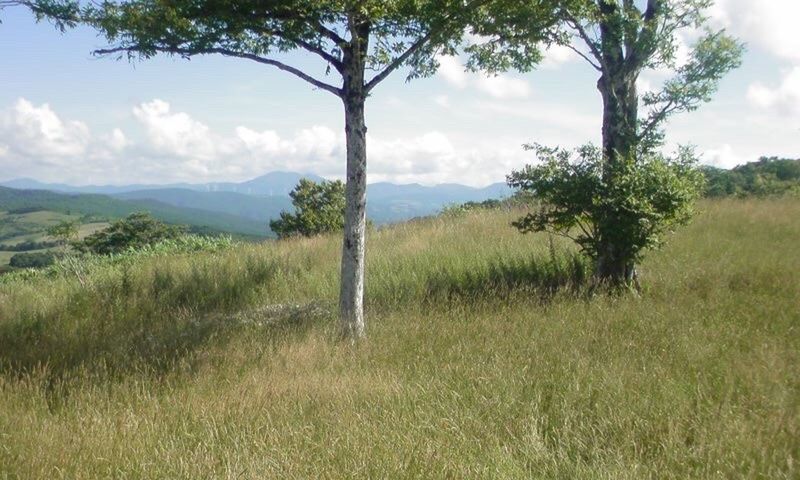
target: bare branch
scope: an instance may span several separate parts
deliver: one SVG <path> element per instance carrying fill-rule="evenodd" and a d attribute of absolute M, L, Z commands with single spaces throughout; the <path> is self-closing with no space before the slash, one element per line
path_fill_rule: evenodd
<path fill-rule="evenodd" d="M 600 72 L 603 71 L 601 66 L 596 63 L 586 54 L 570 44 L 566 44 L 565 46 L 577 54 L 585 60 L 595 69 Z"/>
<path fill-rule="evenodd" d="M 600 66 L 599 71 L 608 71 L 607 65 L 601 51 L 599 49 L 596 44 L 594 39 L 590 36 L 586 30 L 577 19 L 572 16 L 569 12 L 566 12 L 567 23 L 577 32 L 579 36 L 589 48 L 592 54 L 598 62 Z M 597 67 L 594 62 L 590 62 L 593 66 Z M 584 59 L 587 57 L 582 55 Z"/>

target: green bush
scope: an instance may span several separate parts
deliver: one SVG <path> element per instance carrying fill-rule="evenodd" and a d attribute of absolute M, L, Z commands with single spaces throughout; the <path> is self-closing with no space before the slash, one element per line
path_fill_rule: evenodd
<path fill-rule="evenodd" d="M 12 256 L 9 262 L 9 266 L 16 268 L 33 268 L 35 269 L 47 267 L 55 263 L 56 256 L 54 252 L 33 252 L 31 253 L 19 253 Z"/>
<path fill-rule="evenodd" d="M 509 186 L 534 194 L 543 204 L 538 210 L 521 218 L 513 224 L 523 233 L 548 232 L 571 239 L 579 245 L 583 253 L 595 261 L 597 279 L 630 286 L 636 280 L 635 265 L 640 261 L 644 251 L 660 246 L 665 236 L 679 226 L 687 223 L 693 214 L 693 205 L 703 188 L 703 175 L 696 167 L 696 160 L 691 150 L 683 148 L 675 159 L 653 154 L 643 155 L 639 158 L 607 162 L 597 147 L 585 146 L 575 152 L 536 145 L 529 148 L 536 151 L 541 163 L 512 173 L 508 178 Z"/>
<path fill-rule="evenodd" d="M 90 235 L 80 242 L 74 242 L 73 246 L 79 251 L 104 255 L 121 253 L 127 250 L 141 248 L 153 245 L 165 240 L 176 239 L 186 234 L 186 227 L 169 225 L 157 220 L 147 213 L 139 211 L 111 224 L 108 228 Z"/>

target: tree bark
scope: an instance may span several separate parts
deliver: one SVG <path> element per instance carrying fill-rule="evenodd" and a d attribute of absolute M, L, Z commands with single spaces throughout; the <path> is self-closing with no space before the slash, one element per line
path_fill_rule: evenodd
<path fill-rule="evenodd" d="M 616 183 L 616 176 L 624 167 L 627 162 L 636 162 L 638 125 L 638 97 L 636 85 L 637 74 L 626 70 L 621 57 L 620 63 L 608 62 L 608 69 L 598 81 L 598 88 L 602 95 L 604 108 L 602 130 L 604 166 L 602 174 L 606 188 L 610 188 Z M 610 208 L 598 223 L 598 255 L 596 267 L 596 280 L 600 283 L 630 287 L 636 283 L 636 270 L 633 256 L 624 246 L 619 238 L 617 230 L 624 221 L 618 216 L 624 213 Z"/>
<path fill-rule="evenodd" d="M 366 95 L 364 86 L 366 39 L 362 43 L 356 41 L 353 50 L 343 52 L 343 58 L 345 66 L 343 96 L 345 115 L 346 155 L 346 199 L 341 271 L 340 298 L 340 324 L 342 338 L 356 340 L 365 336 L 364 299 L 365 244 L 366 224 L 366 162 L 367 164 L 365 109 Z"/>

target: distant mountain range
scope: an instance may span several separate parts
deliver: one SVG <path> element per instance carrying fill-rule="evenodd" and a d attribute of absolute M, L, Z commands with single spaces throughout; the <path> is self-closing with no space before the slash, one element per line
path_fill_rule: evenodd
<path fill-rule="evenodd" d="M 45 190 L 72 193 L 88 193 L 109 195 L 148 190 L 172 190 L 177 189 L 201 192 L 230 192 L 251 195 L 282 196 L 288 195 L 302 177 L 321 182 L 323 178 L 313 174 L 302 174 L 291 172 L 273 172 L 248 181 L 237 183 L 230 182 L 195 184 L 186 183 L 164 184 L 136 184 L 116 186 L 112 185 L 94 185 L 78 186 L 56 183 L 44 183 L 33 179 L 23 178 L 4 182 L 0 182 L 0 186 L 19 189 Z"/>
<path fill-rule="evenodd" d="M 103 211 L 112 214 L 132 210 L 150 210 L 156 216 L 170 222 L 203 226 L 216 230 L 227 230 L 233 233 L 269 235 L 267 229 L 268 219 L 277 218 L 280 212 L 292 208 L 288 194 L 303 177 L 319 182 L 325 179 L 315 175 L 290 172 L 274 172 L 251 180 L 239 183 L 226 182 L 222 183 L 153 185 L 141 184 L 114 186 L 79 186 L 44 183 L 31 179 L 18 179 L 0 183 L 0 186 L 18 190 L 41 192 L 37 196 L 41 199 L 47 198 L 47 205 L 58 204 L 59 200 L 40 194 L 44 191 L 58 193 L 63 204 L 93 206 L 86 213 L 98 215 Z M 511 194 L 511 189 L 501 182 L 484 188 L 477 188 L 456 184 L 429 186 L 414 184 L 401 185 L 383 182 L 368 185 L 368 217 L 377 224 L 390 223 L 433 214 L 450 204 L 504 197 Z M 0 211 L 8 209 L 7 202 L 11 196 L 7 191 L 5 197 L 0 194 Z M 84 211 L 75 206 L 74 211 Z"/>

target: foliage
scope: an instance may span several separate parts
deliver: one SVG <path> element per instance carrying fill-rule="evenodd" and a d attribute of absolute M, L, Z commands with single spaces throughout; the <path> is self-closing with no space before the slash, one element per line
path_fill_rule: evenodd
<path fill-rule="evenodd" d="M 79 232 L 79 222 L 75 220 L 63 220 L 58 223 L 48 228 L 46 232 L 48 236 L 56 239 L 60 244 L 64 245 L 70 242 L 77 240 Z"/>
<path fill-rule="evenodd" d="M 169 225 L 155 219 L 148 212 L 138 212 L 130 215 L 124 219 L 113 222 L 109 227 L 86 237 L 82 241 L 73 243 L 76 249 L 80 251 L 103 255 L 120 253 L 130 249 L 137 249 L 156 244 L 164 240 L 177 238 L 185 234 L 186 226 L 179 226 Z"/>
<path fill-rule="evenodd" d="M 22 252 L 34 250 L 48 249 L 49 248 L 57 247 L 60 243 L 56 241 L 42 241 L 26 240 L 13 244 L 0 244 L 0 251 Z"/>
<path fill-rule="evenodd" d="M 476 210 L 489 210 L 501 208 L 503 201 L 496 199 L 489 199 L 482 202 L 470 201 L 458 204 L 452 204 L 444 207 L 441 212 L 441 215 L 446 216 L 460 216 Z"/>
<path fill-rule="evenodd" d="M 302 179 L 290 194 L 295 213 L 281 212 L 279 220 L 270 221 L 270 229 L 277 234 L 279 238 L 285 238 L 293 236 L 313 236 L 326 233 L 341 231 L 344 225 L 345 195 L 345 185 L 340 181 L 324 181 L 319 183 L 306 179 Z"/>
<path fill-rule="evenodd" d="M 449 0 L 342 1 L 296 0 L 268 3 L 253 1 L 237 2 L 235 9 L 223 0 L 163 2 L 148 0 L 126 2 L 107 2 L 85 9 L 83 19 L 98 29 L 112 45 L 98 54 L 126 54 L 131 58 L 149 58 L 159 53 L 181 56 L 216 54 L 248 60 L 275 67 L 294 75 L 316 87 L 342 97 L 351 95 L 344 84 L 358 76 L 357 72 L 347 72 L 349 60 L 361 57 L 367 70 L 375 73 L 373 77 L 354 87 L 366 94 L 398 68 L 407 67 L 407 79 L 429 76 L 436 71 L 436 54 L 453 52 L 475 10 L 486 1 L 474 0 L 467 3 Z M 291 50 L 302 50 L 315 56 L 326 64 L 326 75 L 337 74 L 343 79 L 341 88 L 276 59 L 275 55 Z M 360 54 L 362 46 L 369 46 Z"/>
<path fill-rule="evenodd" d="M 11 257 L 9 264 L 11 267 L 24 269 L 29 268 L 37 269 L 46 267 L 52 265 L 57 258 L 55 252 L 33 252 L 29 253 L 18 253 Z"/>
<path fill-rule="evenodd" d="M 674 114 L 696 110 L 702 103 L 710 101 L 721 79 L 730 71 L 740 66 L 744 47 L 741 43 L 723 30 L 711 32 L 707 27 L 706 11 L 713 5 L 713 0 L 649 0 L 642 2 L 623 0 L 560 0 L 559 14 L 562 19 L 559 42 L 576 50 L 601 76 L 598 87 L 606 98 L 612 99 L 606 105 L 616 111 L 610 115 L 618 117 L 611 129 L 616 135 L 631 136 L 626 141 L 642 152 L 652 152 L 663 143 L 662 125 Z M 638 113 L 629 118 L 630 109 L 638 112 L 636 82 L 642 70 L 674 71 L 674 76 L 666 80 L 660 90 L 645 93 L 640 100 L 647 110 L 645 117 L 638 120 Z M 677 53 L 682 34 L 689 29 L 706 30 L 694 44 L 687 61 L 682 64 L 678 63 Z M 625 155 L 629 152 L 617 152 Z"/>
<path fill-rule="evenodd" d="M 753 196 L 782 195 L 788 193 L 800 193 L 800 160 L 783 159 L 775 157 L 763 157 L 756 162 L 752 162 L 727 170 L 711 167 L 704 167 L 703 172 L 707 179 L 706 196 L 712 197 L 731 196 Z"/>
<path fill-rule="evenodd" d="M 658 155 L 647 155 L 636 160 L 618 161 L 610 165 L 604 161 L 600 149 L 586 145 L 575 152 L 535 145 L 530 147 L 535 151 L 541 163 L 512 173 L 507 179 L 510 186 L 534 194 L 542 203 L 542 207 L 513 223 L 522 233 L 537 232 L 548 232 L 566 237 L 575 241 L 586 255 L 595 260 L 601 256 L 602 240 L 611 240 L 626 257 L 639 261 L 645 250 L 660 247 L 666 234 L 689 221 L 693 213 L 693 204 L 702 191 L 703 181 L 702 173 L 696 168 L 696 160 L 691 149 L 681 149 L 676 158 L 668 158 Z M 606 182 L 603 171 L 608 168 L 615 168 L 613 184 Z M 609 223 L 609 219 L 613 219 L 613 228 L 610 232 L 600 230 Z"/>
<path fill-rule="evenodd" d="M 8 210 L 8 213 L 14 215 L 20 215 L 24 214 L 37 212 L 42 211 L 47 209 L 39 206 L 27 206 L 25 207 L 21 207 Z"/>

